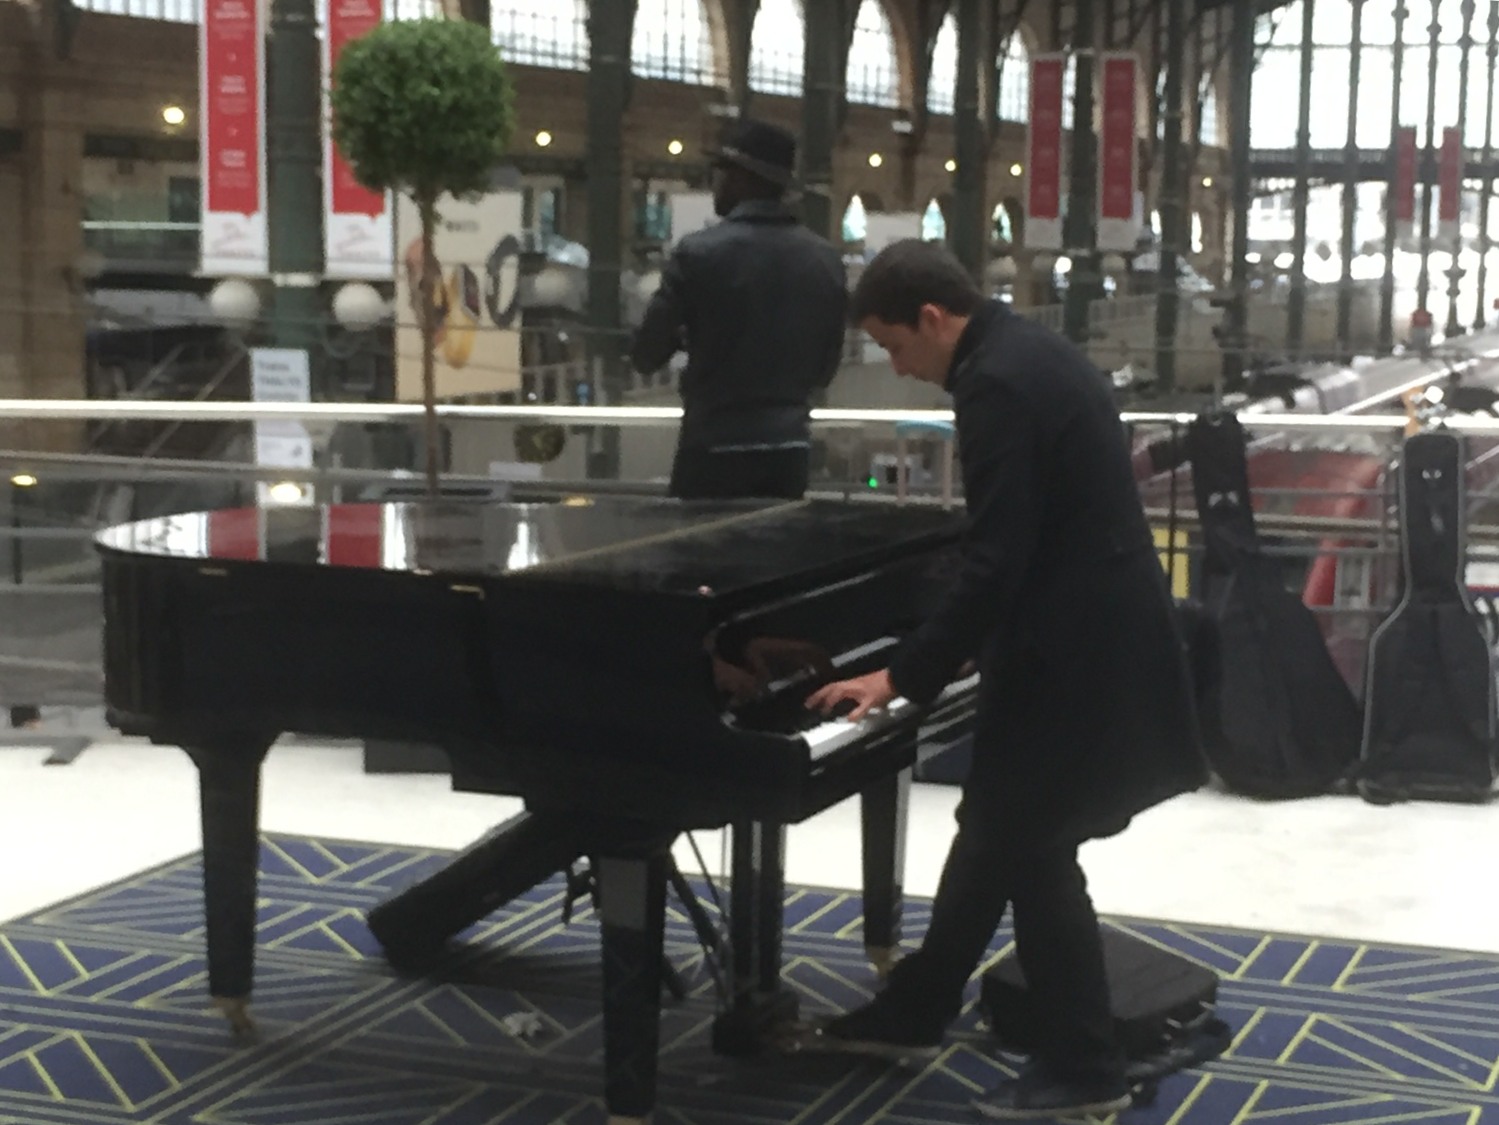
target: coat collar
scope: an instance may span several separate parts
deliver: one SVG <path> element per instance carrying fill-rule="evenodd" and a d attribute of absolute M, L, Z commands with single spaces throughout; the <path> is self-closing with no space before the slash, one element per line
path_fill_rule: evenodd
<path fill-rule="evenodd" d="M 955 347 L 944 386 L 948 392 L 952 393 L 967 364 L 990 331 L 1009 312 L 1001 302 L 992 299 L 984 302 L 970 318 Z"/>
<path fill-rule="evenodd" d="M 735 206 L 725 218 L 729 221 L 760 222 L 794 222 L 795 218 L 783 202 L 778 200 L 757 199 L 742 202 Z"/>

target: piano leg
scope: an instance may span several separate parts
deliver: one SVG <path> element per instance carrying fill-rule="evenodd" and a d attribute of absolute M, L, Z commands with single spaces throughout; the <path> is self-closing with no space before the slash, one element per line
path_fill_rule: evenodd
<path fill-rule="evenodd" d="M 213 1004 L 224 1013 L 234 1034 L 247 1037 L 255 1031 L 248 1004 L 253 985 L 259 846 L 259 797 L 261 764 L 275 736 L 231 738 L 184 748 L 199 770 L 203 851 L 204 891 L 209 989 Z"/>
<path fill-rule="evenodd" d="M 774 1040 L 779 1029 L 796 1021 L 798 1006 L 796 995 L 780 985 L 781 946 L 784 899 L 784 857 L 786 830 L 783 825 L 766 822 L 736 822 L 732 827 L 730 913 L 732 996 L 730 1009 L 715 1020 L 712 1035 L 713 1050 L 726 1056 L 758 1053 Z"/>
<path fill-rule="evenodd" d="M 419 970 L 440 955 L 449 939 L 571 864 L 588 849 L 578 817 L 527 810 L 491 830 L 438 871 L 370 910 L 367 920 L 371 932 L 380 941 L 391 964 L 406 970 Z"/>
<path fill-rule="evenodd" d="M 861 818 L 864 895 L 864 925 L 866 952 L 878 976 L 883 980 L 898 959 L 903 908 L 903 876 L 906 858 L 906 840 L 911 770 L 906 769 L 875 781 L 861 793 Z"/>
<path fill-rule="evenodd" d="M 666 889 L 670 862 L 669 844 L 642 857 L 601 856 L 596 858 L 603 967 L 603 1018 L 605 1065 L 605 1098 L 609 1125 L 634 1125 L 647 1121 L 655 1103 L 661 995 L 663 980 Z"/>

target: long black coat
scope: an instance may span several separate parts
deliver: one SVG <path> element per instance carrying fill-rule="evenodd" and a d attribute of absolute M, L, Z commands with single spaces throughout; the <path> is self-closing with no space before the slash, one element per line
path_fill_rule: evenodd
<path fill-rule="evenodd" d="M 809 442 L 809 404 L 814 393 L 827 386 L 838 368 L 844 338 L 846 297 L 845 272 L 838 250 L 804 226 L 780 203 L 755 199 L 739 204 L 722 222 L 685 236 L 669 259 L 633 343 L 631 357 L 637 371 L 655 371 L 685 346 L 689 357 L 681 382 L 684 410 L 678 441 L 682 449 L 704 450 L 770 447 Z"/>
<path fill-rule="evenodd" d="M 992 302 L 973 318 L 958 345 L 946 385 L 953 396 L 970 527 L 957 576 L 934 613 L 906 640 L 889 669 L 898 692 L 920 703 L 935 696 L 965 660 L 979 657 L 981 682 L 972 769 L 963 795 L 966 812 L 988 811 L 994 831 L 1023 837 L 1085 839 L 1119 832 L 1135 813 L 1203 783 L 1206 777 L 1185 659 L 1166 582 L 1137 492 L 1119 417 L 1103 375 L 1070 342 Z"/>

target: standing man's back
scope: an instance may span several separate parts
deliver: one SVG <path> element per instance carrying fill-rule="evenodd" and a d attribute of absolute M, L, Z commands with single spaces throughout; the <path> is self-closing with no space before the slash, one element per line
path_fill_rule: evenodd
<path fill-rule="evenodd" d="M 795 141 L 784 129 L 748 121 L 715 158 L 714 205 L 724 222 L 684 238 L 669 261 L 634 342 L 631 359 L 638 371 L 654 371 L 685 346 L 689 359 L 680 385 L 685 410 L 671 477 L 671 494 L 682 497 L 799 497 L 807 487 L 810 451 L 809 409 L 812 397 L 829 383 L 839 364 L 844 334 L 847 285 L 840 255 L 832 245 L 798 223 L 785 204 L 795 158 Z"/>

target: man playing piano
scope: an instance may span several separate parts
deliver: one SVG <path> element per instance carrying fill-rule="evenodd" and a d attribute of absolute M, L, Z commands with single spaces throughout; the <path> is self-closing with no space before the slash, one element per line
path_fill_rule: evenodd
<path fill-rule="evenodd" d="M 824 1046 L 900 1057 L 935 1052 L 1007 907 L 1013 908 L 1017 956 L 1047 1026 L 1029 1067 L 974 1103 L 989 1118 L 1013 1119 L 1110 1112 L 1129 1104 L 1122 1057 L 1113 1033 L 1099 926 L 1077 857 L 1080 843 L 1122 831 L 1134 814 L 1202 783 L 1205 777 L 1183 654 L 1165 581 L 1135 486 L 1119 417 L 1102 374 L 1069 342 L 982 295 L 956 259 L 937 245 L 911 240 L 890 245 L 869 264 L 851 300 L 852 318 L 888 351 L 896 373 L 943 385 L 953 396 L 969 523 L 959 572 L 936 610 L 904 642 L 886 669 L 825 686 L 807 699 L 809 708 L 826 711 L 852 701 L 851 721 L 902 696 L 919 703 L 933 699 L 966 661 L 977 658 L 981 676 L 971 772 L 963 790 L 957 826 L 921 949 L 896 966 L 885 988 L 870 1004 L 832 1020 L 822 1031 Z"/>
<path fill-rule="evenodd" d="M 716 156 L 713 177 L 714 209 L 723 222 L 683 238 L 668 261 L 633 342 L 631 360 L 639 372 L 655 372 L 685 346 L 689 357 L 681 382 L 684 411 L 670 482 L 671 495 L 688 499 L 801 498 L 808 484 L 810 447 L 809 414 L 811 396 L 829 384 L 841 357 L 845 326 L 846 278 L 840 255 L 831 244 L 797 222 L 783 200 L 793 182 L 796 143 L 791 133 L 768 123 L 745 120 Z"/>

